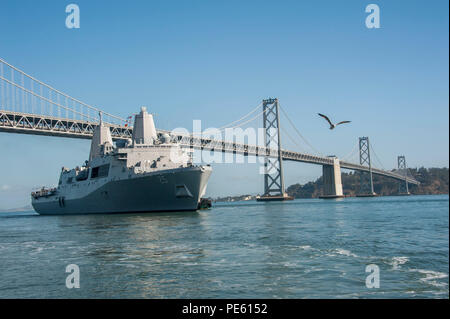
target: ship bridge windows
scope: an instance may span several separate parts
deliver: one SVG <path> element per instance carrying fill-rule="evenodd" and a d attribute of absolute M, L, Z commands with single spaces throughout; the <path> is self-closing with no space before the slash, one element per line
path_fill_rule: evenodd
<path fill-rule="evenodd" d="M 82 181 L 87 179 L 88 178 L 89 170 L 90 169 L 84 169 L 82 170 L 77 172 L 76 178 L 75 176 L 76 181 Z"/>
<path fill-rule="evenodd" d="M 108 176 L 110 164 L 106 164 L 97 167 L 93 167 L 91 171 L 91 179 L 95 178 L 99 178 L 106 177 Z"/>

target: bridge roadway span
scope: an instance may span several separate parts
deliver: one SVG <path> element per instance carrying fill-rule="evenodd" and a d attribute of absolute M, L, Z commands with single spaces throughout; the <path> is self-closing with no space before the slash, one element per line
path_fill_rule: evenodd
<path fill-rule="evenodd" d="M 96 123 L 81 120 L 67 119 L 56 117 L 0 110 L 0 132 L 16 133 L 74 138 L 91 139 Z M 202 138 L 190 135 L 176 134 L 176 138 L 181 145 L 195 149 L 206 150 L 212 150 L 222 152 L 247 155 L 275 157 L 278 156 L 278 150 L 267 148 L 260 146 Z M 324 157 L 286 150 L 281 150 L 283 160 L 301 162 L 319 165 L 333 165 L 333 159 L 328 157 Z M 111 124 L 110 128 L 113 139 L 127 139 L 132 137 L 132 128 L 118 125 Z M 405 180 L 405 176 L 395 172 L 372 168 L 372 173 L 403 181 Z M 369 172 L 369 167 L 344 161 L 340 161 L 340 167 L 346 169 Z M 407 176 L 406 181 L 412 184 L 420 184 L 414 179 Z M 158 130 L 159 133 L 169 133 L 168 131 Z"/>

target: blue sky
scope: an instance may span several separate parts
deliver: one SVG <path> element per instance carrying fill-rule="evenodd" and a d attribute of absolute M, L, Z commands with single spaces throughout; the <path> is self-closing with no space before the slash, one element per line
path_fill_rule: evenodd
<path fill-rule="evenodd" d="M 137 1 L 15 1 L 1 0 L 0 5 L 0 57 L 41 80 L 85 102 L 124 117 L 138 110 L 141 105 L 146 105 L 155 114 L 158 128 L 192 127 L 192 120 L 201 119 L 205 127 L 219 127 L 242 116 L 266 97 L 277 97 L 300 131 L 314 147 L 323 153 L 344 156 L 352 150 L 359 136 L 369 136 L 376 152 L 385 168 L 395 168 L 397 155 L 405 154 L 409 166 L 448 166 L 449 66 L 449 46 L 448 1 Z M 76 167 L 88 157 L 89 141 L 0 133 L 0 209 L 29 204 L 29 192 L 32 187 L 56 183 L 61 166 Z M 208 192 L 212 196 L 247 193 L 262 193 L 263 179 L 256 164 L 236 165 L 215 165 Z M 312 180 L 321 175 L 321 167 L 296 163 L 285 163 L 286 185 Z M 378 4 L 381 11 L 381 29 L 365 28 L 365 7 L 370 3 Z M 81 13 L 81 29 L 67 29 L 65 7 L 70 3 L 78 3 Z M 351 125 L 330 131 L 316 112 L 326 113 L 336 120 L 351 119 Z M 284 138 L 283 147 L 295 149 L 294 145 Z"/>

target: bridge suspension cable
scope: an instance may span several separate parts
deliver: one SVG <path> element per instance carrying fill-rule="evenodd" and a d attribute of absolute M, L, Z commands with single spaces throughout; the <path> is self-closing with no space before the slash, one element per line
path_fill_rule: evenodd
<path fill-rule="evenodd" d="M 414 179 L 415 179 L 415 177 L 412 173 L 411 169 L 409 168 L 407 168 L 406 171 L 406 177 L 408 177 Z"/>
<path fill-rule="evenodd" d="M 265 110 L 262 111 L 257 114 L 251 118 L 234 126 L 229 126 L 232 124 L 237 123 L 256 112 L 257 110 L 261 105 L 261 102 L 258 106 L 249 113 L 239 119 L 221 127 L 210 131 L 207 130 L 203 132 L 193 132 L 192 135 L 203 135 L 209 133 L 207 132 L 215 133 L 219 132 L 223 132 L 227 129 L 231 129 L 240 127 L 253 121 L 260 117 L 265 111 Z"/>
<path fill-rule="evenodd" d="M 317 154 L 323 156 L 323 154 L 310 144 L 306 139 L 299 131 L 293 123 L 290 118 L 287 114 L 283 107 L 280 104 L 280 108 L 282 112 L 285 116 L 290 124 L 294 129 L 297 134 L 304 142 L 307 145 Z"/>
<path fill-rule="evenodd" d="M 11 85 L 20 89 L 27 93 L 28 93 L 45 101 L 51 104 L 64 109 L 72 112 L 88 119 L 96 120 L 96 118 L 90 116 L 76 111 L 71 109 L 66 106 L 60 104 L 49 99 L 39 95 L 23 87 L 4 78 L 5 77 L 0 76 L 0 79 Z"/>
<path fill-rule="evenodd" d="M 377 154 L 374 149 L 372 144 L 371 142 L 369 146 L 371 150 L 374 155 L 377 162 L 377 164 L 379 164 L 381 169 L 385 170 L 385 169 L 381 161 L 377 155 Z"/>
<path fill-rule="evenodd" d="M 241 123 L 238 125 L 230 127 L 226 127 L 229 128 L 234 128 L 241 127 L 246 124 L 251 122 L 257 119 L 261 116 L 263 116 L 261 115 L 267 111 L 265 110 L 262 111 L 250 119 L 246 121 Z M 225 127 L 224 130 L 226 129 Z"/>
<path fill-rule="evenodd" d="M 283 134 L 287 136 L 291 142 L 295 144 L 300 152 L 305 153 L 303 148 L 296 140 L 296 139 L 291 136 L 284 127 L 281 127 L 281 129 L 283 133 Z"/>
<path fill-rule="evenodd" d="M 227 128 L 234 124 L 239 122 L 246 118 L 255 112 L 260 108 L 262 103 L 259 103 L 253 110 L 245 115 L 239 119 L 225 125 L 220 127 L 219 130 L 221 130 L 225 128 Z"/>
<path fill-rule="evenodd" d="M 355 158 L 352 157 L 355 156 L 358 152 L 359 148 L 359 144 L 357 143 L 355 143 L 353 149 L 345 156 L 341 158 L 345 161 L 347 161 Z M 356 162 L 360 161 L 358 160 L 356 161 L 354 162 Z"/>
<path fill-rule="evenodd" d="M 97 122 L 99 119 L 99 113 L 101 113 L 105 122 L 118 125 L 123 125 L 126 121 L 125 119 L 103 111 L 93 106 L 89 105 L 62 92 L 24 72 L 0 58 L 0 92 L 1 96 L 0 101 L 0 109 L 7 109 L 11 111 L 29 114 L 37 114 L 74 119 L 83 120 L 90 122 Z"/>

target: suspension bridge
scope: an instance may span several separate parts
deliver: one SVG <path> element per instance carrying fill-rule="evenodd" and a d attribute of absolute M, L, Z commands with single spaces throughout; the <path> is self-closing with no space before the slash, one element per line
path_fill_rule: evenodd
<path fill-rule="evenodd" d="M 324 198 L 335 198 L 344 196 L 341 178 L 341 168 L 362 172 L 360 192 L 360 196 L 375 196 L 373 184 L 373 175 L 385 176 L 399 181 L 399 193 L 409 194 L 408 183 L 418 185 L 419 183 L 407 170 L 405 155 L 398 156 L 398 167 L 393 170 L 385 170 L 382 165 L 374 167 L 372 157 L 380 162 L 367 137 L 361 137 L 350 155 L 359 155 L 359 161 L 353 162 L 319 154 L 294 125 L 276 98 L 265 100 L 249 113 L 237 120 L 220 128 L 220 131 L 241 127 L 253 121 L 263 119 L 264 145 L 255 145 L 225 140 L 211 139 L 207 133 L 177 133 L 159 130 L 159 134 L 169 133 L 174 140 L 183 146 L 199 150 L 238 154 L 246 156 L 263 156 L 265 161 L 264 184 L 264 199 L 286 199 L 283 170 L 283 161 L 301 162 L 323 166 Z M 131 139 L 133 129 L 129 124 L 127 119 L 111 114 L 99 108 L 90 105 L 68 95 L 37 79 L 0 58 L 0 132 L 54 136 L 58 137 L 91 139 L 95 128 L 99 122 L 99 115 L 109 127 L 114 140 Z M 309 152 L 282 149 L 280 129 L 298 147 L 301 142 L 310 147 L 316 155 Z M 293 138 L 280 124 L 280 110 L 284 115 L 299 138 Z"/>

